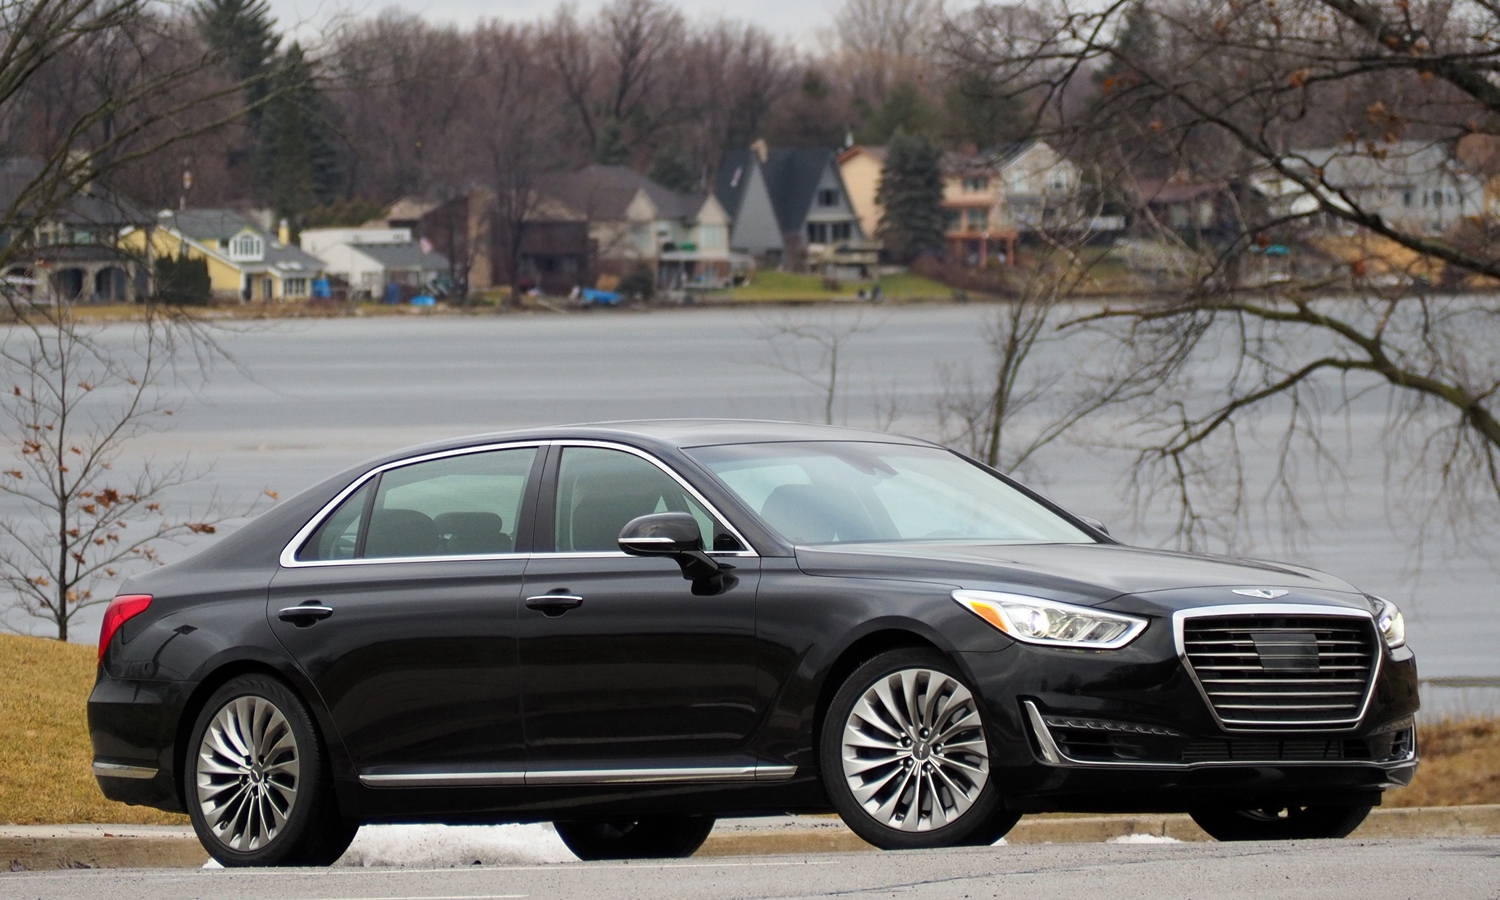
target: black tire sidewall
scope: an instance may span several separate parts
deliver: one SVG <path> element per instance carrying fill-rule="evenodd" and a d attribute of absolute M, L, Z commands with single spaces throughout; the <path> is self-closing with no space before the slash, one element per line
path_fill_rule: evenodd
<path fill-rule="evenodd" d="M 820 769 L 825 792 L 847 826 L 865 841 L 882 849 L 917 849 L 963 846 L 983 829 L 999 814 L 1004 816 L 993 771 L 972 806 L 956 822 L 939 829 L 923 832 L 902 832 L 875 821 L 856 800 L 844 780 L 841 743 L 844 726 L 854 706 L 869 687 L 881 678 L 905 669 L 922 668 L 943 672 L 963 684 L 973 697 L 987 743 L 994 741 L 980 694 L 948 657 L 936 650 L 900 649 L 879 654 L 862 664 L 849 675 L 834 695 L 822 724 L 818 742 Z M 983 843 L 993 843 L 1003 832 Z"/>
<path fill-rule="evenodd" d="M 200 842 L 213 858 L 225 867 L 301 865 L 310 863 L 318 845 L 319 813 L 331 804 L 331 786 L 328 782 L 326 758 L 311 716 L 299 697 L 279 679 L 263 675 L 246 675 L 233 678 L 213 693 L 203 706 L 192 729 L 183 765 L 184 798 L 192 824 Z M 213 833 L 206 822 L 197 799 L 197 766 L 203 737 L 214 716 L 230 701 L 245 696 L 259 697 L 273 703 L 286 718 L 296 740 L 299 762 L 299 782 L 291 814 L 281 832 L 261 849 L 245 852 L 226 847 Z"/>

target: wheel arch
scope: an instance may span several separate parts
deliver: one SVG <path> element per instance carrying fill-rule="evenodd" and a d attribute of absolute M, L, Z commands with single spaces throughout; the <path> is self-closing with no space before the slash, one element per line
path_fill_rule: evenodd
<path fill-rule="evenodd" d="M 341 741 L 329 737 L 337 735 L 314 687 L 296 671 L 267 659 L 254 656 L 240 656 L 217 660 L 205 665 L 196 684 L 184 702 L 174 732 L 173 743 L 174 789 L 183 808 L 187 810 L 184 780 L 189 740 L 193 727 L 210 697 L 225 684 L 236 677 L 254 674 L 265 675 L 283 682 L 308 708 L 325 751 L 329 754 L 336 777 L 341 767 L 351 766 Z"/>
<path fill-rule="evenodd" d="M 885 652 L 901 649 L 926 649 L 952 656 L 940 646 L 913 628 L 890 624 L 858 637 L 840 652 L 826 672 L 819 687 L 814 715 L 812 740 L 814 749 L 819 745 L 825 720 L 834 695 L 853 672 L 865 662 Z M 812 755 L 815 761 L 818 755 L 815 751 Z"/>

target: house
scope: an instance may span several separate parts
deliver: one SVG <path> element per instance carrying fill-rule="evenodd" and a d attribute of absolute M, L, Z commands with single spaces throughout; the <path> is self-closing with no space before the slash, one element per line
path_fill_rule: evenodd
<path fill-rule="evenodd" d="M 148 229 L 155 224 L 151 215 L 97 182 L 90 182 L 76 196 L 40 220 L 25 235 L 7 231 L 0 235 L 1 246 L 11 247 L 3 277 L 6 289 L 19 299 L 40 303 L 65 302 L 132 302 L 149 289 L 151 274 L 148 260 L 121 243 L 122 236 L 135 229 Z M 26 217 L 26 202 L 16 206 L 46 169 L 43 160 L 32 158 L 0 159 L 0 208 L 15 210 Z"/>
<path fill-rule="evenodd" d="M 595 165 L 550 180 L 542 190 L 550 199 L 574 211 L 586 221 L 596 267 L 601 273 L 625 277 L 644 265 L 661 288 L 716 287 L 728 282 L 733 267 L 744 262 L 734 259 L 730 249 L 730 216 L 713 194 L 678 193 L 625 166 Z"/>
<path fill-rule="evenodd" d="M 713 193 L 732 221 L 729 242 L 732 251 L 750 256 L 771 267 L 779 267 L 784 261 L 785 239 L 773 205 L 760 153 L 750 148 L 729 151 L 721 163 Z"/>
<path fill-rule="evenodd" d="M 1301 150 L 1294 155 L 1320 171 L 1324 182 L 1347 195 L 1361 210 L 1378 215 L 1401 229 L 1415 233 L 1443 234 L 1467 218 L 1483 215 L 1486 207 L 1484 178 L 1456 157 L 1451 147 L 1444 142 L 1404 141 L 1388 144 Z M 1348 230 L 1353 228 L 1340 220 L 1326 223 L 1332 230 Z M 1335 195 L 1329 195 L 1334 204 L 1342 202 Z"/>
<path fill-rule="evenodd" d="M 441 201 L 410 197 L 400 199 L 389 208 L 384 219 L 365 227 L 407 228 L 412 238 L 449 261 L 447 275 L 457 292 L 481 291 L 512 283 L 507 261 L 511 249 L 505 245 L 507 235 L 492 191 L 477 185 Z M 534 286 L 551 295 L 566 295 L 574 288 L 594 284 L 587 222 L 581 214 L 548 197 L 538 197 L 524 220 L 517 263 L 519 283 L 526 287 Z"/>
<path fill-rule="evenodd" d="M 945 235 L 952 258 L 970 265 L 985 265 L 992 259 L 1013 261 L 1015 242 L 1025 233 L 1068 233 L 1121 227 L 1124 223 L 1085 216 L 1080 199 L 1081 173 L 1078 167 L 1042 140 L 1026 140 L 987 150 L 944 154 L 943 160 Z"/>
<path fill-rule="evenodd" d="M 944 235 L 949 258 L 965 265 L 983 267 L 994 261 L 1013 264 L 1019 231 L 1006 215 L 1006 197 L 1003 188 L 1004 182 L 993 153 L 945 153 L 943 160 L 943 187 Z"/>
<path fill-rule="evenodd" d="M 878 261 L 878 245 L 867 237 L 840 172 L 837 149 L 816 147 L 772 148 L 757 140 L 747 153 L 728 154 L 721 166 L 715 190 L 726 210 L 735 209 L 731 242 L 735 249 L 761 258 L 764 262 L 797 270 L 809 269 L 847 278 L 866 274 Z M 774 227 L 781 238 L 774 246 L 768 237 Z"/>
<path fill-rule="evenodd" d="M 245 214 L 227 207 L 160 211 L 154 228 L 131 231 L 121 241 L 138 251 L 148 250 L 152 256 L 186 257 L 206 260 L 212 292 L 216 298 L 263 302 L 309 298 L 313 280 L 324 275 L 324 262 L 293 244 L 285 222 L 274 236 Z"/>
<path fill-rule="evenodd" d="M 1231 239 L 1243 230 L 1242 204 L 1239 195 L 1229 181 L 1217 179 L 1198 179 L 1182 173 L 1167 179 L 1141 179 L 1131 188 L 1132 228 L 1137 234 L 1167 229 L 1192 242 L 1200 238 L 1211 241 Z"/>
<path fill-rule="evenodd" d="M 381 296 L 388 284 L 416 290 L 432 289 L 450 271 L 449 261 L 443 256 L 426 251 L 421 244 L 413 240 L 410 228 L 331 228 L 305 230 L 300 236 L 301 249 L 324 260 L 329 276 L 345 280 L 352 294 L 374 299 Z"/>
<path fill-rule="evenodd" d="M 859 219 L 862 231 L 869 238 L 876 238 L 883 209 L 876 199 L 885 164 L 886 155 L 884 147 L 856 145 L 847 148 L 838 155 L 839 170 L 851 202 Z"/>

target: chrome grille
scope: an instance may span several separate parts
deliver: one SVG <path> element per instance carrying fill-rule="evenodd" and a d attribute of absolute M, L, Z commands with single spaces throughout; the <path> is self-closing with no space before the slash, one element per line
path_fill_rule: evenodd
<path fill-rule="evenodd" d="M 1220 720 L 1227 725 L 1277 726 L 1322 725 L 1358 720 L 1370 688 L 1376 660 L 1376 646 L 1372 622 L 1361 617 L 1314 615 L 1224 615 L 1188 617 L 1182 624 L 1183 651 L 1201 687 Z"/>

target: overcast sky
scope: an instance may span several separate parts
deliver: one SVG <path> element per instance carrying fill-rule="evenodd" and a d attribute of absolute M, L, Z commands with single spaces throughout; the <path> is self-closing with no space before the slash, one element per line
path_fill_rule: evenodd
<path fill-rule="evenodd" d="M 388 7 L 394 7 L 417 14 L 434 23 L 469 24 L 480 19 L 533 20 L 552 15 L 560 4 L 555 0 L 270 0 L 272 9 L 282 27 L 295 33 L 305 41 L 313 42 L 330 21 L 342 14 L 373 15 Z M 754 23 L 772 32 L 792 39 L 800 46 L 811 50 L 818 45 L 821 31 L 828 28 L 838 0 L 744 0 L 731 4 L 718 0 L 674 0 L 673 4 L 690 19 L 710 21 L 723 17 Z M 604 0 L 581 0 L 575 4 L 581 13 L 591 13 L 603 5 Z"/>

